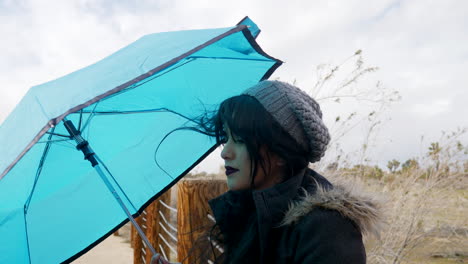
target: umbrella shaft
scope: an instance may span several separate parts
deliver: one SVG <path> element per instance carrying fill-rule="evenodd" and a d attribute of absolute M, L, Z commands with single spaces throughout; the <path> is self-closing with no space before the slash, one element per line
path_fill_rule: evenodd
<path fill-rule="evenodd" d="M 154 259 L 160 256 L 155 250 L 140 227 L 137 223 L 128 209 L 113 186 L 110 182 L 101 168 L 97 160 L 94 152 L 87 141 L 81 136 L 81 132 L 77 130 L 73 123 L 65 118 L 64 123 L 65 127 L 69 133 L 71 138 L 75 140 L 77 144 L 77 149 L 82 151 L 84 153 L 85 159 L 89 160 L 105 184 L 126 214 L 128 219 L 131 221 L 138 233 L 152 253 Z"/>
<path fill-rule="evenodd" d="M 107 178 L 105 174 L 102 170 L 99 164 L 93 167 L 95 168 L 95 169 L 102 179 L 115 198 L 126 214 L 128 219 L 131 221 L 137 231 L 144 242 L 148 247 L 154 256 L 155 256 L 159 255 L 152 246 L 151 244 L 142 230 L 125 205 L 115 189 L 112 185 Z"/>

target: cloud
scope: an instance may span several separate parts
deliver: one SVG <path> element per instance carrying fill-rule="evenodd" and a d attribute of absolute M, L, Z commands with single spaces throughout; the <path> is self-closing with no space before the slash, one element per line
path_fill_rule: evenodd
<path fill-rule="evenodd" d="M 411 111 L 421 117 L 425 118 L 429 118 L 442 113 L 446 112 L 450 109 L 451 101 L 448 99 L 440 99 L 427 104 L 425 104 L 417 103 L 411 107 Z"/>
<path fill-rule="evenodd" d="M 123 0 L 74 0 L 66 1 L 0 0 L 0 71 L 0 123 L 5 118 L 29 87 L 54 79 L 93 63 L 146 34 L 155 32 L 197 28 L 222 27 L 233 25 L 247 14 L 263 29 L 258 41 L 266 52 L 286 62 L 273 76 L 288 81 L 296 80 L 305 89 L 312 87 L 316 80 L 316 66 L 322 63 L 338 64 L 361 48 L 368 65 L 379 66 L 380 70 L 357 85 L 370 86 L 379 80 L 385 85 L 399 90 L 403 98 L 388 114 L 393 120 L 387 124 L 383 124 L 376 148 L 401 156 L 410 155 L 418 148 L 412 145 L 423 133 L 428 137 L 438 137 L 438 131 L 468 125 L 468 120 L 459 117 L 464 113 L 468 113 L 468 106 L 465 102 L 468 95 L 466 70 L 468 66 L 468 17 L 466 13 L 468 2 L 451 0 L 439 1 L 414 0 L 410 1 L 379 0 L 319 1 L 249 1 L 245 0 L 233 1 L 184 0 L 166 1 L 143 0 L 139 1 Z M 324 104 L 324 114 L 344 116 L 351 111 L 362 110 L 358 104 L 347 108 Z M 343 145 L 353 146 L 355 139 L 350 138 Z M 385 160 L 386 154 L 374 158 Z M 390 137 L 393 143 L 385 145 Z"/>

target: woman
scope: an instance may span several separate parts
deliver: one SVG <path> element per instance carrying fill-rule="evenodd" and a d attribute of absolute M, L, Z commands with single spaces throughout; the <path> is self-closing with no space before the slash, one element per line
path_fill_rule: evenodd
<path fill-rule="evenodd" d="M 229 191 L 209 202 L 217 223 L 209 234 L 209 240 L 214 244 L 221 244 L 224 248 L 219 255 L 214 249 L 215 263 L 366 263 L 366 256 L 361 234 L 376 231 L 379 216 L 377 207 L 373 200 L 356 196 L 340 186 L 334 186 L 322 176 L 307 167 L 310 162 L 316 162 L 323 156 L 330 138 L 328 131 L 322 121 L 322 114 L 318 105 L 312 98 L 295 86 L 280 81 L 263 81 L 247 90 L 241 95 L 230 98 L 223 102 L 214 116 L 202 124 L 203 132 L 216 137 L 218 143 L 223 145 L 221 156 L 224 160 Z"/>

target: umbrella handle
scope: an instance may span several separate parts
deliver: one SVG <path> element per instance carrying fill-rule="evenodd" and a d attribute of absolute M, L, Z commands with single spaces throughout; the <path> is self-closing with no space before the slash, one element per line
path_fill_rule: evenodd
<path fill-rule="evenodd" d="M 178 263 L 172 263 L 168 261 L 161 256 L 161 254 L 155 254 L 154 256 L 153 254 L 152 260 L 151 258 L 150 264 L 180 264 Z"/>
<path fill-rule="evenodd" d="M 100 160 L 89 145 L 89 143 L 81 136 L 81 132 L 77 130 L 72 122 L 64 117 L 64 124 L 71 137 L 76 141 L 77 145 L 77 149 L 82 151 L 85 155 L 85 159 L 89 160 L 94 168 L 116 200 L 119 204 L 127 216 L 134 226 L 136 230 L 153 255 L 151 263 L 160 264 L 171 264 L 166 260 L 159 254 L 158 254 L 154 248 L 148 240 L 148 239 L 135 220 L 115 189 L 107 178 L 105 174 L 102 170 L 98 161 Z M 157 261 L 159 262 L 153 262 L 153 260 Z"/>
<path fill-rule="evenodd" d="M 71 138 L 72 138 L 76 141 L 77 145 L 77 149 L 82 151 L 86 160 L 90 161 L 92 166 L 94 167 L 99 164 L 98 163 L 94 155 L 95 154 L 90 147 L 88 141 L 84 140 L 84 139 L 81 135 L 81 131 L 78 131 L 75 127 L 71 121 L 64 118 L 64 125 L 67 130 L 69 133 Z"/>

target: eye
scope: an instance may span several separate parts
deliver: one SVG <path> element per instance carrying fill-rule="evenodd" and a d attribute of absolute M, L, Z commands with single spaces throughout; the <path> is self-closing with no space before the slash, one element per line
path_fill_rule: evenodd
<path fill-rule="evenodd" d="M 233 136 L 233 139 L 235 143 L 244 144 L 245 144 L 245 140 L 241 137 L 237 136 Z"/>
<path fill-rule="evenodd" d="M 226 142 L 227 144 L 228 139 L 226 133 L 222 133 L 219 135 L 218 142 L 218 143 L 224 145 Z"/>

